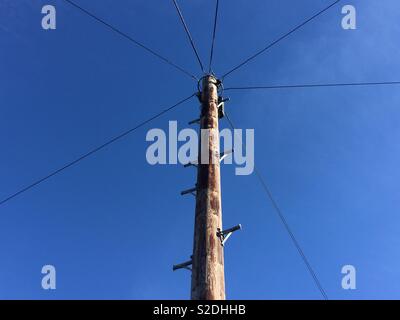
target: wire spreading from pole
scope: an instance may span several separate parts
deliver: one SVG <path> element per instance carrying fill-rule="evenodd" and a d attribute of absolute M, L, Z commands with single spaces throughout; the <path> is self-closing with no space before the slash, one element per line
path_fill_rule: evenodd
<path fill-rule="evenodd" d="M 148 52 L 153 55 L 160 59 L 171 66 L 190 77 L 198 81 L 197 77 L 163 56 L 140 42 L 132 38 L 132 37 L 125 33 L 103 20 L 99 18 L 87 10 L 70 0 L 63 0 L 78 9 L 82 12 L 91 17 L 102 24 L 106 26 L 113 31 L 127 39 Z"/>
<path fill-rule="evenodd" d="M 225 91 L 230 90 L 259 90 L 278 89 L 307 88 L 330 87 L 334 87 L 357 86 L 372 86 L 395 85 L 400 85 L 400 81 L 393 81 L 389 82 L 376 82 L 354 83 L 342 83 L 320 84 L 309 84 L 287 85 L 282 85 L 260 86 L 237 87 L 229 87 L 224 89 Z"/>
<path fill-rule="evenodd" d="M 271 192 L 262 176 L 254 165 L 254 171 L 267 195 L 280 219 L 284 226 L 291 239 L 303 261 L 304 262 L 318 289 L 325 300 L 328 300 L 328 297 L 311 265 L 308 260 L 295 236 L 286 220 L 286 219 L 274 198 Z M 225 110 L 225 116 L 228 121 L 231 128 L 233 130 L 236 128 Z"/>
<path fill-rule="evenodd" d="M 213 33 L 212 38 L 212 42 L 210 54 L 209 67 L 209 73 L 213 72 L 212 71 L 212 64 L 214 49 L 216 34 L 217 25 L 218 17 L 219 4 L 219 0 L 216 0 L 216 5 L 214 21 Z"/>
<path fill-rule="evenodd" d="M 195 45 L 192 37 L 185 21 L 182 13 L 180 9 L 176 0 L 172 0 L 174 4 L 181 21 L 184 28 L 188 37 L 194 52 L 196 56 L 200 66 L 200 67 L 204 74 L 205 72 L 205 71 L 199 55 Z"/>
<path fill-rule="evenodd" d="M 232 69 L 224 74 L 221 79 L 223 80 L 226 76 L 227 76 L 252 60 L 283 40 L 293 33 L 307 24 L 328 10 L 342 0 L 337 0 L 331 4 L 327 7 L 315 14 L 313 16 L 294 28 L 287 33 L 268 45 L 266 47 L 254 54 Z"/>
<path fill-rule="evenodd" d="M 54 171 L 42 178 L 23 188 L 17 192 L 0 201 L 0 206 L 21 194 L 31 189 L 39 184 L 81 161 L 99 151 L 103 149 L 109 145 L 117 141 L 145 125 L 175 108 L 192 98 L 196 94 L 193 94 L 188 97 L 180 101 L 168 108 L 163 110 L 150 118 L 140 123 L 128 130 L 114 137 L 101 145 L 96 147 L 73 161 Z"/>

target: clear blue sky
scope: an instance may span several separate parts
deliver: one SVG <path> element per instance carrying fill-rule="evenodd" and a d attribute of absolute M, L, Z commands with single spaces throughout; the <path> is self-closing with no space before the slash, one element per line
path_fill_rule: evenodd
<path fill-rule="evenodd" d="M 329 297 L 335 299 L 400 298 L 399 167 L 400 159 L 399 86 L 382 87 L 331 88 L 229 93 L 231 100 L 227 107 L 238 128 L 255 128 L 256 165 L 266 180 Z M 193 185 L 196 172 L 176 165 L 151 167 L 146 161 L 146 132 L 152 128 L 167 128 L 168 120 L 177 120 L 182 128 L 198 115 L 198 102 L 192 101 L 0 207 L 0 298 L 35 299 L 158 299 L 187 299 L 190 291 L 190 273 L 186 271 L 172 272 L 171 265 L 187 260 L 191 253 L 194 216 L 194 198 L 179 196 L 180 191 Z M 4 198 L 148 117 L 194 92 L 196 83 L 114 33 L 61 0 L 1 0 L 0 5 L 0 146 L 0 199 Z M 353 0 L 342 3 L 356 5 L 358 30 L 345 32 L 341 27 L 341 4 L 335 7 L 226 79 L 225 86 L 400 80 L 399 20 L 400 4 L 397 0 L 370 1 Z M 222 171 L 223 218 L 226 227 L 241 223 L 244 229 L 229 240 L 225 252 L 227 297 L 233 299 L 321 299 L 320 294 L 255 176 L 234 176 L 234 166 L 225 166 Z M 329 4 L 333 0 L 252 0 L 221 0 L 214 69 L 218 75 L 227 71 L 236 64 Z M 84 7 L 198 75 L 200 71 L 171 1 L 127 0 L 73 0 Z M 208 61 L 214 5 L 212 0 L 180 0 L 181 6 L 203 60 Z M 41 7 L 51 3 L 57 8 L 57 30 L 48 32 L 41 29 Z M 357 270 L 357 291 L 341 290 L 341 266 L 353 264 Z M 41 290 L 41 267 L 50 263 L 57 268 L 57 290 Z"/>

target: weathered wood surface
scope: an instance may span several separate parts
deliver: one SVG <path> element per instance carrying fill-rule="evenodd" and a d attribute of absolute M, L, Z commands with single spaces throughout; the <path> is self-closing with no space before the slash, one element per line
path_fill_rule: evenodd
<path fill-rule="evenodd" d="M 203 91 L 201 96 L 202 106 L 200 128 L 209 130 L 209 139 L 202 138 L 200 146 L 205 142 L 208 147 L 208 163 L 204 163 L 204 159 L 201 159 L 201 152 L 199 152 L 199 159 L 197 183 L 194 238 L 192 274 L 191 298 L 197 300 L 221 300 L 225 299 L 224 263 L 223 248 L 216 233 L 218 228 L 222 229 L 222 219 L 219 154 L 220 153 L 218 119 L 218 95 L 216 81 L 215 77 L 209 76 L 204 78 L 203 83 Z"/>

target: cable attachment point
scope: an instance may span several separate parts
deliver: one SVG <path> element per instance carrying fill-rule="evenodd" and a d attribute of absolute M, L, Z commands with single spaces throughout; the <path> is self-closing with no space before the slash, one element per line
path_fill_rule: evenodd
<path fill-rule="evenodd" d="M 202 103 L 201 92 L 199 89 L 197 93 L 195 93 L 195 95 L 198 99 L 200 103 Z"/>
<path fill-rule="evenodd" d="M 213 81 L 217 88 L 218 94 L 218 96 L 222 96 L 224 89 L 223 83 L 221 79 L 219 79 L 213 74 L 206 74 L 198 80 L 198 86 L 197 84 L 198 91 L 198 95 L 197 95 L 201 103 L 201 94 L 203 91 L 203 82 L 205 78 L 209 78 L 210 77 L 214 78 Z"/>
<path fill-rule="evenodd" d="M 217 228 L 217 232 L 216 234 L 219 239 L 220 239 L 222 247 L 225 243 L 232 234 L 234 232 L 242 229 L 241 223 L 237 225 L 231 228 L 224 230 L 220 231 L 222 230 L 219 228 Z"/>
<path fill-rule="evenodd" d="M 224 117 L 225 115 L 225 111 L 224 106 L 225 102 L 231 101 L 230 100 L 230 98 L 224 98 L 221 96 L 219 96 L 218 99 L 218 118 L 220 119 Z"/>

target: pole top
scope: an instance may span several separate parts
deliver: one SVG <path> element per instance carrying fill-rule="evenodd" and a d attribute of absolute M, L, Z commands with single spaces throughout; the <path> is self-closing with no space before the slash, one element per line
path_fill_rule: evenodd
<path fill-rule="evenodd" d="M 218 92 L 218 96 L 222 96 L 223 91 L 224 89 L 222 81 L 219 79 L 213 74 L 210 73 L 205 75 L 198 80 L 198 89 L 199 93 L 203 91 L 203 89 L 206 84 L 207 83 L 211 82 L 215 84 L 217 88 Z"/>

